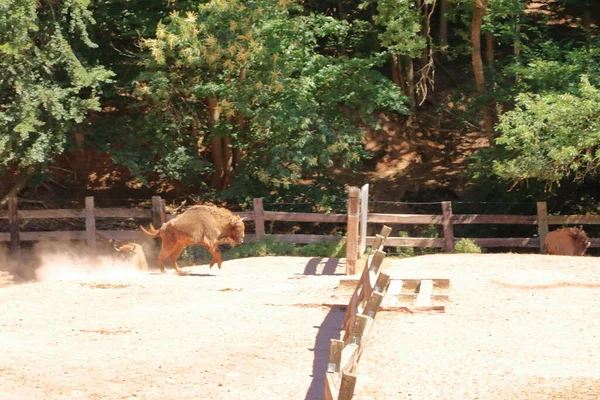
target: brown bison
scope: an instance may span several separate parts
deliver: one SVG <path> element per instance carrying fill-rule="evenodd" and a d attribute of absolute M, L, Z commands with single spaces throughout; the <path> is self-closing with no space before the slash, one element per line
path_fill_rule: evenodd
<path fill-rule="evenodd" d="M 221 269 L 222 259 L 218 244 L 227 244 L 231 246 L 243 243 L 245 232 L 244 219 L 232 214 L 229 210 L 214 206 L 206 206 L 202 205 L 191 207 L 176 217 L 162 225 L 160 229 L 156 230 L 151 223 L 149 232 L 140 225 L 141 230 L 152 238 L 161 237 L 162 245 L 158 258 L 158 262 L 161 272 L 165 272 L 164 261 L 167 257 L 171 264 L 180 275 L 181 271 L 176 261 L 185 246 L 196 244 L 200 244 L 205 246 L 211 255 L 210 268 L 216 263 Z"/>
<path fill-rule="evenodd" d="M 577 256 L 582 256 L 591 245 L 587 234 L 583 231 L 582 226 L 575 228 L 566 228 L 558 229 L 547 234 L 544 243 L 544 253 L 547 254 Z"/>
<path fill-rule="evenodd" d="M 142 246 L 136 243 L 127 243 L 119 247 L 115 247 L 116 251 L 120 253 L 123 257 L 125 259 L 132 262 L 138 270 L 148 270 L 148 265 L 143 251 Z"/>

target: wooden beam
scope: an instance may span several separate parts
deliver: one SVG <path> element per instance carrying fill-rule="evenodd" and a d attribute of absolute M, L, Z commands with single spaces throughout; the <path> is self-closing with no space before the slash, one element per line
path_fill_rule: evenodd
<path fill-rule="evenodd" d="M 366 248 L 367 227 L 368 223 L 368 202 L 369 188 L 369 184 L 365 184 L 360 191 L 360 197 L 359 202 L 360 210 L 359 223 L 360 227 L 359 238 L 360 236 L 359 245 L 359 256 L 365 252 Z"/>
<path fill-rule="evenodd" d="M 359 216 L 359 200 L 360 190 L 356 187 L 350 187 L 348 190 L 348 207 L 346 243 L 346 275 L 354 275 L 356 272 L 356 266 L 358 255 Z"/>
<path fill-rule="evenodd" d="M 536 216 L 520 215 L 513 215 L 471 214 L 467 214 L 465 215 L 453 215 L 452 220 L 453 224 L 515 224 L 532 225 L 536 224 Z"/>
<path fill-rule="evenodd" d="M 547 203 L 545 202 L 537 202 L 537 217 L 538 227 L 539 245 L 540 253 L 543 253 L 544 244 L 545 238 L 549 230 L 548 226 Z"/>
<path fill-rule="evenodd" d="M 369 223 L 409 224 L 443 224 L 443 217 L 440 215 L 431 215 L 401 214 L 369 213 L 368 218 Z"/>
<path fill-rule="evenodd" d="M 265 218 L 265 214 L 263 204 L 263 198 L 254 198 L 253 202 L 253 206 L 255 226 L 255 231 L 258 241 L 262 240 L 265 236 L 265 223 L 264 225 Z"/>
<path fill-rule="evenodd" d="M 351 400 L 354 394 L 357 379 L 357 375 L 350 373 L 343 373 L 342 375 L 338 400 Z"/>
<path fill-rule="evenodd" d="M 152 208 L 151 212 L 152 218 L 152 223 L 154 228 L 159 229 L 166 220 L 166 216 L 164 210 L 162 206 L 162 200 L 160 196 L 152 196 Z"/>
<path fill-rule="evenodd" d="M 331 339 L 330 344 L 328 364 L 327 372 L 335 372 L 339 373 L 340 371 L 342 353 L 344 346 L 344 341 L 336 339 Z"/>
<path fill-rule="evenodd" d="M 454 253 L 454 238 L 452 218 L 452 203 L 449 201 L 443 201 L 442 204 L 443 224 L 444 240 L 444 245 L 446 253 Z"/>
<path fill-rule="evenodd" d="M 87 196 L 85 199 L 85 209 L 86 215 L 85 219 L 86 231 L 86 239 L 88 247 L 93 250 L 96 250 L 96 227 L 94 209 L 94 196 Z"/>
<path fill-rule="evenodd" d="M 330 214 L 308 213 L 272 212 L 274 211 L 263 211 L 264 221 L 274 221 L 297 222 L 305 222 L 328 223 L 343 223 L 347 221 L 347 214 Z"/>
<path fill-rule="evenodd" d="M 18 257 L 20 254 L 20 240 L 19 223 L 18 206 L 18 202 L 17 197 L 10 197 L 8 200 L 9 227 L 10 232 L 11 250 L 14 256 Z"/>

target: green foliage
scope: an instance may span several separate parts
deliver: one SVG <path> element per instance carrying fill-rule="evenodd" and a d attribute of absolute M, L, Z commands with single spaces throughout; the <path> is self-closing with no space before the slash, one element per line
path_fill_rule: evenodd
<path fill-rule="evenodd" d="M 516 182 L 534 178 L 551 184 L 555 184 L 568 177 L 580 179 L 589 174 L 597 174 L 600 164 L 600 119 L 600 91 L 589 83 L 588 78 L 583 78 L 577 94 L 557 94 L 537 95 L 523 94 L 518 97 L 516 108 L 502 115 L 497 129 L 502 133 L 496 142 L 508 151 L 508 158 L 493 161 L 493 170 L 499 177 Z"/>
<path fill-rule="evenodd" d="M 345 56 L 325 56 L 317 51 L 323 42 L 341 43 L 349 33 L 349 23 L 321 15 L 300 15 L 295 5 L 286 7 L 267 1 L 251 3 L 213 1 L 199 6 L 196 12 L 183 15 L 172 13 L 169 18 L 157 26 L 156 38 L 146 38 L 143 42 L 149 53 L 136 86 L 136 94 L 143 100 L 140 104 L 149 122 L 144 136 L 161 138 L 152 142 L 142 136 L 145 147 L 159 146 L 163 152 L 165 143 L 175 143 L 177 147 L 195 147 L 200 157 L 213 136 L 230 137 L 233 145 L 245 155 L 237 167 L 235 184 L 225 196 L 235 195 L 238 199 L 248 198 L 253 187 L 285 192 L 304 178 L 319 176 L 334 166 L 345 167 L 355 165 L 367 156 L 362 146 L 362 125 L 376 126 L 373 111 L 383 109 L 406 113 L 402 92 L 376 70 L 384 61 L 383 57 L 353 58 Z M 215 99 L 221 117 L 217 122 L 206 104 L 209 98 Z M 193 164 L 185 163 L 184 169 L 205 177 L 206 169 L 195 169 Z"/>
<path fill-rule="evenodd" d="M 345 257 L 345 240 L 342 240 L 338 243 L 322 242 L 303 245 L 296 245 L 292 243 L 282 242 L 278 242 L 271 238 L 267 238 L 257 243 L 247 243 L 222 251 L 223 260 L 228 260 L 252 257 L 279 256 L 323 257 L 338 258 Z M 204 247 L 199 245 L 187 246 L 182 253 L 181 258 L 195 264 L 208 263 L 212 257 Z"/>
<path fill-rule="evenodd" d="M 463 238 L 461 239 L 455 243 L 455 252 L 460 253 L 481 253 L 482 251 L 480 247 L 472 240 L 467 238 Z"/>
<path fill-rule="evenodd" d="M 77 127 L 81 131 L 88 111 L 100 109 L 99 96 L 101 83 L 110 81 L 112 73 L 104 68 L 92 65 L 79 55 L 77 50 L 82 47 L 95 48 L 88 35 L 88 26 L 94 23 L 89 7 L 89 1 L 73 0 L 45 1 L 23 0 L 5 0 L 0 3 L 0 171 L 5 168 L 34 168 L 40 170 L 72 143 L 72 135 Z"/>
<path fill-rule="evenodd" d="M 404 257 L 411 257 L 415 256 L 415 248 L 413 247 L 401 247 L 399 246 L 395 248 L 394 254 L 395 256 Z M 404 231 L 399 231 L 398 233 L 399 237 L 409 237 L 409 236 L 408 232 Z"/>

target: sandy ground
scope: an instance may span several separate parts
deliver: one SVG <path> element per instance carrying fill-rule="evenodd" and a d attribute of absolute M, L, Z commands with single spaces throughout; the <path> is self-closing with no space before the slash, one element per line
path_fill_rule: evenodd
<path fill-rule="evenodd" d="M 93 269 L 53 262 L 38 274 L 40 282 L 0 287 L 0 400 L 9 399 L 321 399 L 330 339 L 338 336 L 345 312 L 319 306 L 333 294 L 345 267 L 336 260 L 286 257 L 268 257 L 225 261 L 222 270 L 200 266 L 189 268 L 190 276 L 138 272 L 122 265 L 101 265 Z M 600 399 L 600 311 L 600 270 L 594 257 L 575 258 L 506 254 L 480 255 L 438 255 L 385 261 L 393 277 L 418 278 L 451 278 L 451 297 L 444 314 L 379 313 L 359 364 L 356 399 L 459 399 Z"/>
<path fill-rule="evenodd" d="M 451 299 L 444 314 L 403 314 L 384 312 L 378 313 L 359 364 L 355 400 L 384 399 L 455 400 L 488 399 L 492 400 L 527 399 L 545 400 L 549 399 L 582 400 L 600 399 L 600 266 L 597 258 L 506 254 L 480 255 L 434 255 L 394 261 L 386 271 L 396 278 L 451 278 Z"/>
<path fill-rule="evenodd" d="M 222 270 L 201 266 L 189 269 L 191 276 L 146 274 L 106 267 L 93 274 L 64 267 L 47 270 L 43 275 L 47 281 L 0 287 L 0 399 L 251 399 L 321 399 L 330 338 L 338 336 L 345 312 L 320 306 L 314 303 L 328 296 L 339 280 L 339 275 L 320 276 L 344 270 L 344 265 L 337 266 L 337 260 L 301 258 L 273 258 L 267 257 L 224 262 Z"/>

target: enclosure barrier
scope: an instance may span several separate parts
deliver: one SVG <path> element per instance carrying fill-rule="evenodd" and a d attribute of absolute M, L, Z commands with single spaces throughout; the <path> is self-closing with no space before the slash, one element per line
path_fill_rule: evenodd
<path fill-rule="evenodd" d="M 389 275 L 380 272 L 381 265 L 385 255 L 382 250 L 384 242 L 392 229 L 384 225 L 380 235 L 376 235 L 371 252 L 366 261 L 361 277 L 356 285 L 354 292 L 348 304 L 345 318 L 342 325 L 340 339 L 331 339 L 328 366 L 325 377 L 324 400 L 344 400 L 351 399 L 354 393 L 357 377 L 355 371 L 364 347 L 365 339 L 369 333 L 380 305 L 383 299 L 390 279 Z"/>
<path fill-rule="evenodd" d="M 482 248 L 507 247 L 541 248 L 550 225 L 600 224 L 600 215 L 548 215 L 546 202 L 537 202 L 537 215 L 452 214 L 452 202 L 441 202 L 441 214 L 392 214 L 368 212 L 369 184 L 361 188 L 353 187 L 348 188 L 347 213 L 304 213 L 269 211 L 264 209 L 262 197 L 254 199 L 253 210 L 234 213 L 255 222 L 255 232 L 246 236 L 246 242 L 253 242 L 266 238 L 281 242 L 304 244 L 326 241 L 336 243 L 346 238 L 346 274 L 355 275 L 357 261 L 368 246 L 374 243 L 375 237 L 367 235 L 367 224 L 418 224 L 443 226 L 443 238 L 406 237 L 387 237 L 385 246 L 410 247 L 441 247 L 447 252 L 453 252 L 456 240 L 461 239 L 454 236 L 454 226 L 462 224 L 514 224 L 537 225 L 539 238 L 469 238 Z M 136 219 L 149 219 L 156 228 L 175 216 L 166 213 L 164 201 L 158 196 L 152 196 L 151 208 L 101 208 L 95 206 L 94 197 L 85 197 L 85 209 L 73 209 L 18 210 L 18 198 L 9 198 L 7 210 L 0 210 L 0 219 L 9 220 L 9 232 L 0 232 L 0 241 L 10 241 L 12 251 L 19 252 L 21 241 L 70 240 L 86 241 L 90 247 L 95 247 L 97 238 L 121 240 L 141 240 L 145 235 L 138 230 L 100 230 L 96 228 L 97 218 Z M 346 224 L 346 235 L 282 234 L 266 234 L 265 225 L 269 221 L 326 223 Z M 43 232 L 19 231 L 20 220 L 35 219 L 74 219 L 85 219 L 85 231 L 57 231 Z M 591 248 L 600 247 L 600 238 L 591 238 Z"/>

